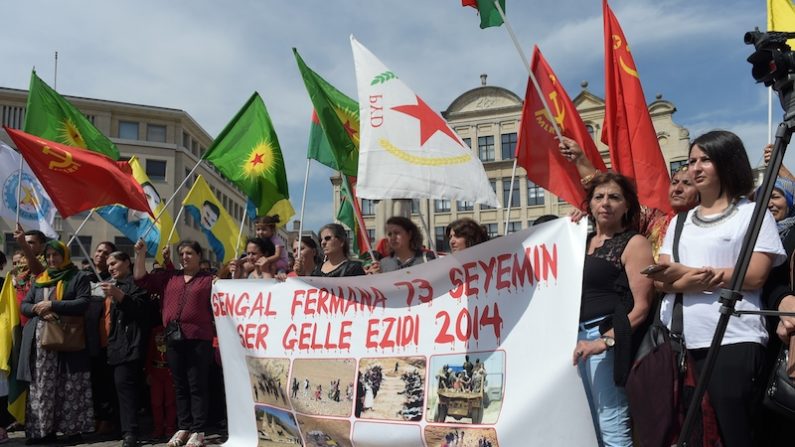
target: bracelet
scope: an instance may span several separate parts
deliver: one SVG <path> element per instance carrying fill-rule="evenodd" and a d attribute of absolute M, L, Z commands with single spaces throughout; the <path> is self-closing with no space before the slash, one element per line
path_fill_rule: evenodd
<path fill-rule="evenodd" d="M 596 171 L 586 176 L 581 179 L 581 184 L 584 186 L 591 182 L 598 172 L 599 171 Z"/>

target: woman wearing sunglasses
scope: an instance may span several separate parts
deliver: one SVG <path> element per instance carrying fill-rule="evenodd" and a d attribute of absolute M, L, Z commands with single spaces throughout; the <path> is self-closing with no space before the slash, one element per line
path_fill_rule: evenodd
<path fill-rule="evenodd" d="M 337 277 L 365 275 L 365 273 L 361 262 L 349 259 L 349 242 L 344 228 L 338 224 L 331 223 L 322 227 L 320 231 L 320 243 L 322 252 L 325 260 L 316 266 L 309 276 Z M 297 260 L 295 268 L 297 272 L 302 268 L 299 257 Z"/>

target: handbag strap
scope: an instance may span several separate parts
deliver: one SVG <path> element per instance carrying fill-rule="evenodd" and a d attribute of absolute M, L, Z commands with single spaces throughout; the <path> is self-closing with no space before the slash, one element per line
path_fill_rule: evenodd
<path fill-rule="evenodd" d="M 683 324 L 683 294 L 677 292 L 672 313 L 671 329 L 670 333 L 673 351 L 678 354 L 680 371 L 684 369 L 685 356 L 683 355 L 684 351 Z M 684 224 L 687 217 L 687 212 L 682 212 L 677 214 L 677 219 L 674 231 L 674 237 L 672 249 L 673 258 L 674 262 L 679 262 L 679 244 Z"/>

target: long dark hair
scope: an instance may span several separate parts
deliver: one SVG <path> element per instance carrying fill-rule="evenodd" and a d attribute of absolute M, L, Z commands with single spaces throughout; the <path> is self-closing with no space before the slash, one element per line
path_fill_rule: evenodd
<path fill-rule="evenodd" d="M 460 218 L 450 223 L 445 230 L 445 237 L 449 240 L 451 232 L 455 232 L 456 236 L 465 238 L 467 248 L 489 240 L 487 229 L 471 218 Z"/>
<path fill-rule="evenodd" d="M 411 219 L 401 216 L 392 216 L 386 221 L 386 225 L 395 225 L 400 227 L 409 234 L 409 246 L 411 250 L 416 252 L 422 248 L 422 236 L 416 224 Z"/>
<path fill-rule="evenodd" d="M 725 193 L 731 199 L 735 199 L 750 193 L 754 188 L 753 174 L 747 154 L 741 139 L 734 133 L 723 130 L 715 130 L 706 133 L 693 140 L 690 147 L 690 152 L 696 144 L 711 160 L 719 179 L 720 187 L 719 195 Z"/>
<path fill-rule="evenodd" d="M 622 216 L 621 223 L 624 228 L 638 231 L 640 218 L 640 205 L 637 193 L 633 184 L 628 178 L 620 174 L 612 172 L 605 172 L 595 175 L 586 188 L 586 198 L 582 204 L 591 218 L 590 202 L 593 198 L 595 189 L 599 186 L 612 182 L 616 183 L 621 189 L 628 208 L 626 213 Z"/>

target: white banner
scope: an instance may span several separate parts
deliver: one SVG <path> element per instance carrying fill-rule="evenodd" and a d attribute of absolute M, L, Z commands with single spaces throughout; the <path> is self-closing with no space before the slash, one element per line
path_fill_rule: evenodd
<path fill-rule="evenodd" d="M 351 278 L 289 278 L 285 283 L 257 280 L 220 280 L 214 285 L 212 299 L 224 369 L 228 414 L 229 446 L 281 446 L 288 444 L 311 446 L 493 446 L 556 445 L 593 447 L 596 443 L 592 421 L 580 378 L 571 362 L 577 334 L 586 226 L 559 219 L 422 265 L 379 275 Z"/>

